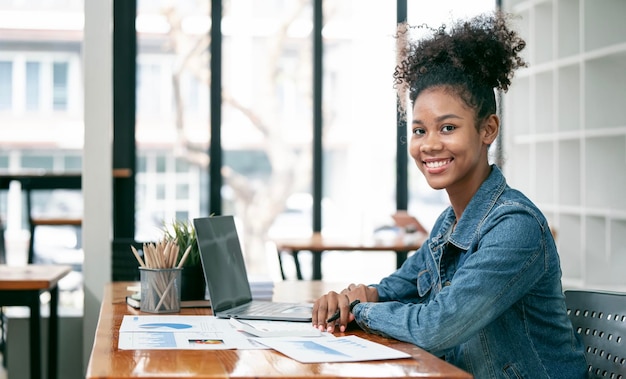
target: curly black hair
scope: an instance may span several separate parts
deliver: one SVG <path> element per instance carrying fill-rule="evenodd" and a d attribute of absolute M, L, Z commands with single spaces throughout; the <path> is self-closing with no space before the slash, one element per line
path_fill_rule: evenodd
<path fill-rule="evenodd" d="M 432 36 L 416 41 L 410 41 L 399 51 L 402 57 L 394 72 L 394 81 L 402 100 L 408 90 L 411 103 L 415 101 L 419 94 L 426 89 L 434 87 L 443 87 L 456 93 L 467 105 L 476 110 L 476 119 L 479 121 L 496 112 L 496 105 L 494 89 L 506 92 L 516 69 L 527 65 L 519 53 L 525 46 L 525 41 L 508 26 L 508 16 L 498 11 L 491 14 L 483 14 L 467 20 L 458 21 L 451 26 L 449 33 L 445 25 L 432 30 Z M 398 36 L 400 40 L 412 28 L 404 24 L 403 30 L 399 29 Z M 429 27 L 421 24 L 418 28 Z"/>

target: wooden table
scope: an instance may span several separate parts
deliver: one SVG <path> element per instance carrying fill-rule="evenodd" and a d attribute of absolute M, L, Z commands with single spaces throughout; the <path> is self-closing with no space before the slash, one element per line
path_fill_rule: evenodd
<path fill-rule="evenodd" d="M 324 237 L 321 233 L 314 233 L 311 237 L 307 238 L 289 239 L 279 239 L 274 241 L 276 245 L 282 278 L 285 279 L 282 262 L 281 252 L 291 254 L 294 258 L 297 279 L 302 280 L 303 278 L 298 257 L 299 251 L 310 251 L 312 254 L 312 280 L 322 280 L 322 275 L 321 264 L 323 251 L 393 251 L 396 255 L 396 267 L 400 267 L 406 259 L 409 252 L 414 251 L 420 248 L 422 240 L 406 244 L 402 239 L 398 239 L 389 244 L 366 243 L 339 239 L 339 238 Z"/>
<path fill-rule="evenodd" d="M 378 361 L 342 363 L 307 364 L 301 363 L 273 350 L 219 350 L 215 351 L 185 350 L 118 350 L 119 329 L 124 315 L 142 313 L 125 305 L 125 296 L 131 293 L 125 289 L 129 285 L 138 285 L 134 282 L 114 282 L 106 285 L 94 342 L 86 374 L 86 379 L 161 378 L 181 378 L 185 377 L 206 378 L 336 378 L 472 378 L 469 374 L 413 345 L 365 333 L 356 327 L 352 327 L 344 334 L 353 334 L 391 347 L 409 353 L 413 358 Z M 345 284 L 332 284 L 316 281 L 284 281 L 275 284 L 274 299 L 278 301 L 311 301 L 331 289 L 343 288 Z M 210 314 L 210 308 L 190 308 L 181 310 L 181 314 L 195 315 Z"/>
<path fill-rule="evenodd" d="M 58 352 L 59 348 L 58 341 L 58 281 L 71 271 L 71 266 L 53 265 L 31 265 L 15 267 L 0 264 L 0 306 L 28 306 L 30 310 L 29 332 L 30 346 L 30 370 L 31 378 L 36 379 L 42 378 L 42 374 L 41 329 L 40 294 L 45 291 L 50 291 L 49 339 L 48 337 L 48 379 L 56 379 L 58 374 Z"/>
<path fill-rule="evenodd" d="M 11 182 L 15 181 L 20 183 L 22 191 L 26 194 L 26 211 L 29 226 L 30 236 L 27 261 L 29 264 L 34 262 L 34 237 L 35 227 L 44 225 L 51 226 L 65 225 L 78 227 L 82 225 L 82 217 L 42 218 L 34 218 L 32 212 L 32 192 L 39 190 L 54 190 L 59 189 L 80 190 L 82 186 L 82 173 L 77 171 L 67 172 L 54 172 L 43 170 L 25 170 L 16 172 L 12 171 L 0 170 L 0 189 L 8 189 Z M 121 168 L 112 170 L 112 174 L 113 178 L 127 178 L 131 177 L 132 171 L 129 169 Z"/>

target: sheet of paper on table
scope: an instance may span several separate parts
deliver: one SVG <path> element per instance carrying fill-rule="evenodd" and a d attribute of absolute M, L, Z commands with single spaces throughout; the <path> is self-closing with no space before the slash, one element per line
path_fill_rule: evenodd
<path fill-rule="evenodd" d="M 159 349 L 184 350 L 212 350 L 235 349 L 263 349 L 267 348 L 233 328 L 227 319 L 219 319 L 213 316 L 203 315 L 125 315 L 120 328 L 118 348 L 122 350 Z"/>
<path fill-rule="evenodd" d="M 315 338 L 299 338 L 295 337 L 275 338 L 259 338 L 258 341 L 302 363 L 358 362 L 356 361 L 381 360 L 407 358 L 411 357 L 409 354 L 356 336 L 334 337 L 325 337 Z"/>
<path fill-rule="evenodd" d="M 231 318 L 229 323 L 236 329 L 256 337 L 319 337 L 324 334 L 333 335 L 329 333 L 323 333 L 318 329 L 313 327 L 311 323 L 303 322 L 276 321 L 256 320 L 243 320 Z"/>

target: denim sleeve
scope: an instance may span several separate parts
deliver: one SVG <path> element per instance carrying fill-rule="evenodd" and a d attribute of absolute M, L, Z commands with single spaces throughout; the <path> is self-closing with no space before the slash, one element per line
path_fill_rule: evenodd
<path fill-rule="evenodd" d="M 416 289 L 416 284 L 419 271 L 423 268 L 425 259 L 431 259 L 430 254 L 427 248 L 423 246 L 407 259 L 400 269 L 388 276 L 382 279 L 380 283 L 371 286 L 378 290 L 379 302 L 384 302 L 394 300 L 402 302 L 416 303 L 421 301 Z"/>
<path fill-rule="evenodd" d="M 445 287 L 425 303 L 408 303 L 385 298 L 384 302 L 359 304 L 353 310 L 358 326 L 368 331 L 415 344 L 436 355 L 443 355 L 448 350 L 466 341 L 498 317 L 526 294 L 547 269 L 545 241 L 539 221 L 521 207 L 501 205 L 493 211 L 477 231 L 476 241 L 470 248 L 470 255 L 456 273 L 450 286 Z M 415 284 L 406 283 L 407 290 L 416 291 Z"/>

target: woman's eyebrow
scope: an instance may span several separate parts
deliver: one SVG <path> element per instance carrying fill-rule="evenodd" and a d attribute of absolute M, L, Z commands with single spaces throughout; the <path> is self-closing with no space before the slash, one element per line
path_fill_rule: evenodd
<path fill-rule="evenodd" d="M 463 119 L 463 118 L 455 114 L 447 114 L 436 117 L 435 120 L 437 122 L 441 122 L 448 119 Z M 418 119 L 414 119 L 412 122 L 413 125 L 417 124 L 422 125 L 425 123 L 424 122 Z"/>

